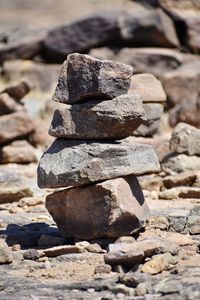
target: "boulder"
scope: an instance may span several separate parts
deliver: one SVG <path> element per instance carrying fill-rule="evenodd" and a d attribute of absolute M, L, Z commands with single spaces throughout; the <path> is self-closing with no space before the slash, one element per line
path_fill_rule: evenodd
<path fill-rule="evenodd" d="M 166 100 L 166 95 L 161 83 L 154 75 L 146 73 L 141 73 L 143 74 L 136 74 L 132 76 L 131 83 L 128 93 L 132 94 L 133 93 L 137 93 L 142 97 L 143 103 L 148 103 L 146 102 L 155 103 L 165 102 Z"/>
<path fill-rule="evenodd" d="M 149 46 L 170 48 L 177 47 L 179 43 L 173 23 L 171 19 L 160 9 L 152 10 L 143 13 L 139 12 L 135 14 L 131 13 L 121 17 L 120 20 L 120 30 L 122 41 L 135 47 Z"/>
<path fill-rule="evenodd" d="M 25 140 L 16 140 L 10 144 L 2 147 L 1 149 L 0 147 L 0 163 L 25 163 L 36 162 L 37 160 L 36 156 L 36 152 L 34 148 Z"/>
<path fill-rule="evenodd" d="M 165 73 L 163 77 L 163 86 L 166 93 L 168 97 L 168 101 L 172 107 L 179 103 L 184 103 L 182 102 L 187 101 L 189 103 L 197 99 L 199 95 L 200 91 L 200 85 L 199 87 L 200 77 L 200 60 L 195 60 L 184 64 L 175 70 L 170 72 Z"/>
<path fill-rule="evenodd" d="M 134 135 L 139 136 L 150 137 L 152 136 L 159 131 L 160 124 L 162 113 L 163 115 L 164 108 L 163 104 L 159 103 L 144 103 L 144 105 L 143 105 L 146 117 L 147 120 L 142 124 L 135 130 Z"/>
<path fill-rule="evenodd" d="M 200 128 L 200 117 L 199 119 L 200 111 L 200 97 L 197 97 L 199 98 L 189 100 L 188 102 L 188 99 L 183 101 L 179 104 L 178 104 L 171 110 L 170 111 L 169 122 L 172 127 L 173 127 L 180 122 L 184 122 L 192 125 L 196 127 Z"/>
<path fill-rule="evenodd" d="M 38 166 L 38 184 L 40 188 L 48 188 L 78 186 L 102 180 L 115 178 L 120 176 L 124 176 L 132 174 L 137 175 L 159 171 L 159 164 L 155 153 L 151 146 L 142 144 L 130 144 L 122 141 L 106 143 L 105 142 L 99 143 L 92 141 L 83 141 L 61 139 L 57 139 L 48 149 L 43 155 Z"/>
<path fill-rule="evenodd" d="M 3 239 L 0 239 L 0 265 L 3 264 L 9 264 L 13 262 L 13 259 L 11 251 L 6 243 Z"/>
<path fill-rule="evenodd" d="M 47 29 L 40 28 L 35 29 L 31 28 L 16 28 L 9 31 L 2 33 L 3 38 L 0 41 L 0 63 L 1 63 L 7 60 L 18 59 L 18 58 L 23 59 L 31 59 L 33 58 L 42 52 L 43 46 L 42 47 L 42 42 L 47 32 Z"/>
<path fill-rule="evenodd" d="M 4 89 L 2 93 L 7 93 L 10 97 L 14 99 L 18 102 L 20 102 L 20 101 L 25 95 L 29 93 L 32 87 L 31 83 L 26 79 L 25 78 L 18 83 L 18 84 L 11 86 L 7 87 L 9 88 Z"/>
<path fill-rule="evenodd" d="M 45 50 L 43 56 L 47 61 L 56 62 L 61 62 L 65 59 L 68 54 L 75 52 L 80 52 L 84 53 L 88 50 L 94 47 L 109 43 L 110 45 L 117 38 L 119 38 L 118 13 L 114 12 L 110 13 L 106 12 L 101 12 L 99 13 L 93 14 L 86 16 L 71 23 L 59 26 L 49 31 L 48 34 L 44 40 L 44 44 Z"/>
<path fill-rule="evenodd" d="M 52 122 L 50 127 L 49 134 L 53 136 L 61 138 L 62 137 L 70 139 L 121 139 L 133 134 L 133 131 L 136 129 L 146 120 L 141 97 L 137 94 L 117 96 L 114 100 L 100 101 L 96 100 L 85 102 L 87 103 L 75 104 L 64 109 L 59 109 L 55 110 Z"/>
<path fill-rule="evenodd" d="M 194 156 L 188 156 L 184 154 L 171 154 L 164 158 L 162 162 L 161 163 L 162 169 L 165 173 L 170 175 L 174 175 L 177 173 L 181 173 L 187 171 L 199 171 L 200 167 L 200 157 L 198 156 L 192 155 Z"/>
<path fill-rule="evenodd" d="M 0 93 L 0 116 L 3 115 L 8 114 L 19 111 L 23 111 L 24 110 L 24 106 L 18 103 L 6 93 L 2 93 L 1 95 Z"/>
<path fill-rule="evenodd" d="M 0 116 L 0 144 L 3 144 L 18 138 L 27 136 L 29 133 L 33 131 L 34 127 L 33 121 L 32 120 L 26 113 L 22 112 L 16 112 L 11 114 Z"/>
<path fill-rule="evenodd" d="M 195 127 L 185 123 L 179 123 L 174 129 L 172 133 L 172 136 L 170 142 L 170 146 L 172 150 L 173 151 L 177 153 L 184 153 L 188 155 L 200 155 L 200 129 L 195 128 Z"/>
<path fill-rule="evenodd" d="M 130 86 L 131 78 L 133 71 L 132 67 L 121 63 L 110 61 L 101 61 L 90 56 L 76 53 L 68 55 L 66 60 L 63 64 L 59 77 L 57 86 L 55 92 L 53 96 L 53 100 L 64 103 L 72 104 L 78 101 L 86 99 L 92 99 L 96 98 L 107 99 L 112 99 L 120 95 L 127 93 Z"/>
<path fill-rule="evenodd" d="M 85 187 L 81 187 L 60 191 L 47 196 L 46 203 L 46 207 L 56 223 L 61 233 L 64 237 L 71 238 L 90 239 L 110 237 L 115 238 L 123 235 L 130 234 L 141 228 L 149 216 L 149 210 L 145 202 L 143 194 L 137 179 L 133 175 L 125 178 L 119 178 L 105 181 L 100 183 L 89 185 Z"/>

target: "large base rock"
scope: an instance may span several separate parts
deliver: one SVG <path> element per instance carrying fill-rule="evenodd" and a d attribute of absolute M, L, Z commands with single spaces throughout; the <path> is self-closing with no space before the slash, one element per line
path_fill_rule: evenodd
<path fill-rule="evenodd" d="M 92 239 L 103 237 L 117 237 L 133 233 L 139 229 L 147 219 L 149 216 L 149 210 L 145 202 L 142 191 L 136 177 L 132 176 L 125 178 L 120 178 L 109 180 L 93 185 L 66 190 L 54 193 L 48 196 L 47 195 L 46 206 L 56 223 L 63 236 L 69 238 Z"/>
<path fill-rule="evenodd" d="M 120 95 L 127 93 L 131 82 L 131 77 L 133 73 L 133 69 L 131 66 L 116 62 L 104 60 L 105 61 L 101 61 L 90 56 L 76 53 L 68 55 L 67 60 L 63 64 L 60 74 L 55 92 L 53 96 L 53 100 L 64 103 L 72 104 L 78 101 L 85 99 L 94 99 L 94 97 L 102 99 L 112 99 Z"/>
<path fill-rule="evenodd" d="M 159 171 L 159 164 L 155 152 L 151 146 L 143 144 L 135 144 L 131 145 L 124 141 L 108 143 L 102 142 L 102 143 L 83 141 L 60 139 L 56 140 L 42 156 L 38 169 L 38 184 L 40 188 L 68 187 L 73 186 L 78 186 L 92 182 L 124 176 L 132 174 L 139 175 L 146 173 Z"/>
<path fill-rule="evenodd" d="M 116 139 L 124 138 L 134 133 L 132 132 L 136 129 L 146 120 L 141 97 L 137 94 L 123 95 L 107 101 L 101 101 L 95 100 L 80 104 L 74 104 L 73 106 L 69 106 L 65 109 L 58 109 L 55 111 L 49 132 L 51 136 L 75 139 L 101 139 L 105 138 Z"/>

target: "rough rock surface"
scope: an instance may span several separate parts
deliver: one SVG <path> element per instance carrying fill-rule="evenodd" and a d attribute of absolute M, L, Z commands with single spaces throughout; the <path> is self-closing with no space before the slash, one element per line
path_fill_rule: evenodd
<path fill-rule="evenodd" d="M 11 252 L 8 246 L 3 239 L 0 239 L 0 265 L 4 264 L 8 264 L 12 263 L 13 259 Z"/>
<path fill-rule="evenodd" d="M 24 110 L 24 107 L 20 104 L 19 104 L 7 94 L 6 93 L 2 93 L 1 95 L 0 93 L 0 116 L 2 115 L 9 114 L 15 112 Z"/>
<path fill-rule="evenodd" d="M 38 185 L 42 188 L 64 187 L 77 186 L 101 180 L 114 178 L 120 176 L 124 176 L 132 174 L 137 175 L 146 173 L 159 171 L 159 164 L 155 153 L 151 146 L 147 145 L 137 144 L 130 145 L 129 143 L 123 142 L 101 143 L 61 139 L 55 141 L 43 155 L 38 166 Z"/>
<path fill-rule="evenodd" d="M 173 175 L 177 173 L 181 173 L 187 171 L 198 171 L 200 167 L 200 157 L 194 155 L 192 156 L 188 156 L 184 154 L 173 154 L 168 156 L 161 162 L 162 168 L 162 170 L 168 174 Z"/>
<path fill-rule="evenodd" d="M 143 103 L 152 102 L 150 103 L 158 102 L 158 103 L 167 101 L 166 100 L 166 95 L 161 83 L 154 75 L 146 73 L 142 73 L 144 74 L 136 74 L 132 76 L 131 83 L 130 87 L 128 92 L 132 94 L 133 93 L 137 93 L 141 95 L 143 102 Z"/>
<path fill-rule="evenodd" d="M 57 192 L 47 196 L 46 202 L 46 206 L 49 212 L 53 217 L 62 235 L 68 238 L 92 239 L 106 237 L 118 237 L 123 235 L 130 234 L 141 228 L 149 216 L 149 210 L 145 202 L 143 194 L 137 179 L 133 175 L 125 178 L 120 178 L 109 180 L 93 185 L 89 185 L 85 187 L 81 187 Z"/>
<path fill-rule="evenodd" d="M 184 153 L 188 155 L 200 155 L 200 130 L 195 127 L 185 123 L 179 123 L 174 129 L 172 133 L 172 136 L 170 142 L 170 146 L 173 151 L 177 153 Z"/>
<path fill-rule="evenodd" d="M 172 21 L 163 11 L 158 9 L 159 10 L 150 11 L 142 13 L 135 14 L 127 14 L 124 18 L 122 17 L 120 21 L 120 25 L 122 40 L 132 45 L 140 47 L 144 46 L 165 47 L 171 48 L 175 47 L 179 45 L 179 43 Z"/>
<path fill-rule="evenodd" d="M 144 105 L 143 105 L 146 117 L 147 120 L 142 124 L 135 130 L 134 135 L 147 137 L 151 137 L 152 136 L 159 131 L 160 123 L 164 108 L 163 104 L 159 103 L 144 103 Z"/>
<path fill-rule="evenodd" d="M 2 144 L 13 140 L 17 138 L 27 136 L 34 129 L 34 125 L 31 119 L 26 113 L 20 112 L 10 114 L 6 115 L 0 117 L 0 144 Z"/>
<path fill-rule="evenodd" d="M 17 140 L 10 144 L 2 147 L 1 149 L 0 147 L 0 163 L 26 163 L 35 162 L 37 161 L 36 152 L 34 148 L 25 140 L 21 140 L 17 141 Z"/>
<path fill-rule="evenodd" d="M 68 55 L 68 56 L 62 67 L 55 92 L 53 96 L 53 100 L 60 102 L 72 104 L 78 101 L 85 99 L 91 99 L 95 97 L 99 97 L 102 99 L 111 99 L 123 94 L 127 93 L 130 86 L 131 78 L 133 71 L 132 67 L 124 64 L 111 61 L 101 61 L 90 56 L 76 53 Z"/>
<path fill-rule="evenodd" d="M 133 131 L 136 129 L 146 120 L 141 97 L 136 94 L 125 95 L 119 96 L 111 100 L 103 101 L 91 101 L 80 104 L 75 104 L 64 109 L 59 109 L 55 110 L 52 122 L 49 131 L 50 135 L 57 137 L 61 137 L 73 139 L 102 139 L 106 138 L 113 139 L 118 139 L 126 137 L 133 134 Z"/>
<path fill-rule="evenodd" d="M 16 100 L 16 102 L 20 102 L 20 101 L 25 95 L 29 93 L 32 87 L 32 84 L 26 79 L 22 79 L 18 84 L 11 86 L 10 86 L 5 89 L 4 89 L 2 93 L 6 93 L 12 98 Z"/>

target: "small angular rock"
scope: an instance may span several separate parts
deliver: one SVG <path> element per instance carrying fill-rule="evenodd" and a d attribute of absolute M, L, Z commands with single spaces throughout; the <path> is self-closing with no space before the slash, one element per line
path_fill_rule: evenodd
<path fill-rule="evenodd" d="M 43 155 L 38 166 L 38 184 L 40 188 L 46 188 L 78 186 L 102 180 L 109 179 L 132 174 L 135 175 L 140 175 L 145 173 L 156 172 L 160 169 L 156 154 L 151 146 L 143 144 L 130 144 L 123 141 L 108 143 L 101 143 L 71 140 L 61 139 L 57 139 Z"/>
<path fill-rule="evenodd" d="M 53 100 L 64 103 L 72 104 L 85 99 L 91 99 L 95 97 L 99 97 L 102 99 L 112 99 L 123 94 L 127 93 L 130 86 L 131 78 L 133 71 L 131 66 L 116 62 L 103 60 L 101 61 L 92 57 L 88 55 L 74 53 L 69 55 L 66 60 L 63 64 L 59 77 L 57 86 L 55 92 L 53 96 Z"/>
<path fill-rule="evenodd" d="M 185 123 L 179 123 L 174 129 L 172 133 L 172 136 L 170 142 L 170 146 L 172 150 L 173 151 L 177 153 L 184 153 L 188 155 L 200 155 L 200 129 L 195 128 L 195 127 Z"/>
<path fill-rule="evenodd" d="M 31 132 L 33 131 L 34 127 L 34 125 L 31 118 L 25 113 L 21 112 L 17 112 L 11 114 L 5 115 L 0 117 L 0 144 L 2 144 L 13 140 L 17 138 L 26 136 Z"/>
<path fill-rule="evenodd" d="M 132 176 L 124 178 L 119 178 L 105 181 L 101 183 L 86 186 L 57 192 L 47 196 L 46 202 L 46 206 L 56 223 L 62 235 L 68 238 L 93 239 L 105 237 L 114 237 L 116 238 L 123 235 L 130 234 L 141 228 L 149 216 L 149 210 L 145 202 L 143 195 L 136 177 Z"/>
<path fill-rule="evenodd" d="M 57 109 L 54 113 L 53 119 L 49 131 L 50 135 L 61 138 L 62 137 L 72 139 L 102 139 L 106 138 L 113 139 L 121 139 L 133 134 L 133 131 L 136 129 L 146 120 L 141 97 L 137 94 L 123 95 L 107 101 L 91 101 L 80 104 L 75 104 L 64 109 Z"/>
<path fill-rule="evenodd" d="M 0 239 L 0 265 L 3 264 L 8 264 L 12 263 L 13 259 L 11 252 L 11 251 L 8 246 L 3 239 Z"/>
<path fill-rule="evenodd" d="M 24 109 L 23 105 L 19 104 L 6 93 L 2 93 L 1 95 L 0 93 L 0 116 L 3 115 L 8 114 L 19 111 L 23 111 Z"/>
<path fill-rule="evenodd" d="M 3 93 L 7 93 L 10 97 L 14 99 L 18 102 L 20 102 L 20 101 L 25 95 L 29 93 L 32 87 L 31 83 L 26 79 L 23 79 L 17 84 L 13 86 L 11 86 L 7 88 L 3 91 Z"/>

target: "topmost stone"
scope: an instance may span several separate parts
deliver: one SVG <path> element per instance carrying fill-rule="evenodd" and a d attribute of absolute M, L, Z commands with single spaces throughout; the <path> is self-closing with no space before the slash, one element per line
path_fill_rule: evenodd
<path fill-rule="evenodd" d="M 64 103 L 72 104 L 79 101 L 99 98 L 104 100 L 108 99 L 112 99 L 123 94 L 127 93 L 129 89 L 133 72 L 133 68 L 131 66 L 124 64 L 107 60 L 99 60 L 92 57 L 88 55 L 75 53 L 68 55 L 66 60 L 63 64 L 59 77 L 57 86 L 55 92 L 53 96 L 53 100 Z"/>

